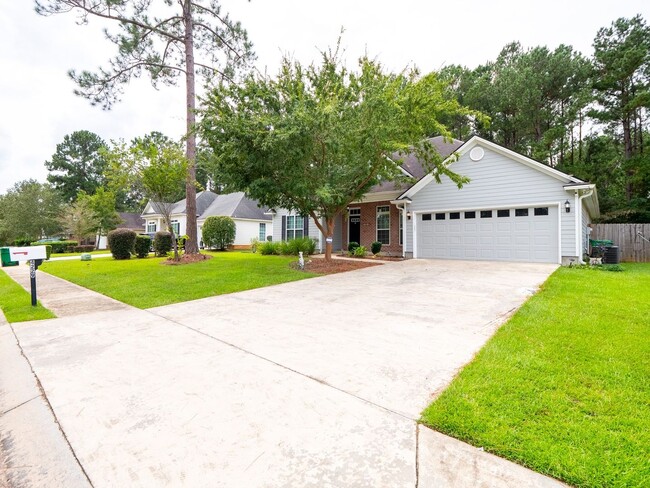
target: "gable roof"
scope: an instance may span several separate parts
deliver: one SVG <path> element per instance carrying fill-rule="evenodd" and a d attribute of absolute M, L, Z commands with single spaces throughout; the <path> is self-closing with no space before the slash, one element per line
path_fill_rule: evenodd
<path fill-rule="evenodd" d="M 210 216 L 226 216 L 237 219 L 263 220 L 268 221 L 272 220 L 266 209 L 259 206 L 258 202 L 245 196 L 244 192 L 233 193 L 217 195 L 211 203 L 199 216 L 199 220 L 203 220 Z"/>
<path fill-rule="evenodd" d="M 210 191 L 202 191 L 196 194 L 196 213 L 199 217 L 213 202 L 219 195 Z M 186 199 L 182 199 L 174 204 L 174 206 L 172 209 L 172 214 L 186 214 Z"/>
<path fill-rule="evenodd" d="M 425 176 L 426 172 L 421 162 L 413 152 L 405 155 L 402 153 L 395 153 L 391 155 L 391 159 L 397 160 L 402 159 L 401 169 L 406 173 L 414 178 L 413 183 Z M 437 150 L 443 160 L 447 158 L 463 145 L 463 141 L 453 139 L 449 140 L 441 136 L 437 136 L 427 139 Z M 367 193 L 404 190 L 405 186 L 401 182 L 386 181 L 372 187 Z"/>
<path fill-rule="evenodd" d="M 145 228 L 144 220 L 141 215 L 137 213 L 123 212 L 117 212 L 121 220 L 121 223 L 117 225 L 117 228 L 125 228 L 135 230 L 140 230 Z"/>

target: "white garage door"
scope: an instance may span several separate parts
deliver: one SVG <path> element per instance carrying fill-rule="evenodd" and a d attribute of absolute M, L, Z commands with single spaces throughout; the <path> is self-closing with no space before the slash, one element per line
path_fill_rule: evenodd
<path fill-rule="evenodd" d="M 558 206 L 549 207 L 521 207 L 506 209 L 489 209 L 458 212 L 438 212 L 417 214 L 417 257 L 424 258 L 540 262 L 558 262 Z"/>

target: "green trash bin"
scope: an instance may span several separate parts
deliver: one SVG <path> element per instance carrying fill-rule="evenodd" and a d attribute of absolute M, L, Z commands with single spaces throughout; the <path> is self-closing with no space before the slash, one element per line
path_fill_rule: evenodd
<path fill-rule="evenodd" d="M 9 247 L 4 247 L 0 248 L 0 255 L 1 263 L 2 267 L 17 266 L 19 263 L 16 261 L 11 261 L 10 256 L 10 251 Z"/>

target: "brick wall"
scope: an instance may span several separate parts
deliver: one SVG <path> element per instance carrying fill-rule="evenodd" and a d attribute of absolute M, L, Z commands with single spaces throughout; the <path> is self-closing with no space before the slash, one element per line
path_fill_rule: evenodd
<path fill-rule="evenodd" d="M 399 227 L 400 211 L 388 201 L 377 202 L 356 204 L 351 204 L 350 208 L 361 208 L 361 240 L 360 245 L 365 246 L 370 252 L 371 243 L 377 240 L 376 231 L 377 206 L 388 206 L 390 210 L 390 241 L 389 245 L 384 244 L 381 251 L 396 255 L 402 253 L 402 247 L 399 243 Z M 348 238 L 348 221 L 346 216 L 342 223 L 343 248 L 347 250 Z"/>

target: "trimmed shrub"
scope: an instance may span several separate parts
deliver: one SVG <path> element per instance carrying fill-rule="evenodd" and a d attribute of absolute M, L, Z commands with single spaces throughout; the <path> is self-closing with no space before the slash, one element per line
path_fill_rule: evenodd
<path fill-rule="evenodd" d="M 152 241 L 150 236 L 140 234 L 136 236 L 135 247 L 135 253 L 138 258 L 147 258 L 151 248 L 151 243 Z"/>
<path fill-rule="evenodd" d="M 171 233 L 166 231 L 159 231 L 155 233 L 153 241 L 153 248 L 156 256 L 161 257 L 165 257 L 173 249 Z"/>
<path fill-rule="evenodd" d="M 75 246 L 72 248 L 72 252 L 79 253 L 86 253 L 95 250 L 95 246 L 93 245 L 78 245 L 80 246 Z"/>
<path fill-rule="evenodd" d="M 52 246 L 48 244 L 44 247 L 46 247 L 46 260 L 49 260 L 52 252 Z"/>
<path fill-rule="evenodd" d="M 348 247 L 348 252 L 352 252 L 361 245 L 357 242 L 351 241 L 353 242 L 349 242 Z"/>
<path fill-rule="evenodd" d="M 13 246 L 18 247 L 26 247 L 31 245 L 30 240 L 25 238 L 18 238 L 13 241 Z M 37 245 L 42 245 L 40 244 L 34 244 Z"/>
<path fill-rule="evenodd" d="M 305 256 L 312 255 L 315 251 L 316 245 L 316 241 L 308 237 L 299 238 L 288 241 L 283 241 L 280 245 L 280 253 L 284 255 L 298 255 L 301 251 Z"/>
<path fill-rule="evenodd" d="M 257 247 L 261 255 L 280 255 L 280 242 L 267 241 L 262 243 Z"/>
<path fill-rule="evenodd" d="M 128 229 L 121 228 L 110 231 L 107 236 L 108 246 L 114 258 L 119 260 L 130 259 L 132 252 L 133 252 L 136 239 L 136 235 L 135 231 Z"/>
<path fill-rule="evenodd" d="M 365 257 L 366 251 L 366 250 L 365 246 L 360 246 L 356 248 L 355 248 L 353 252 L 354 257 L 358 257 L 361 258 Z"/>
<path fill-rule="evenodd" d="M 382 245 L 382 243 L 377 241 L 376 241 L 371 244 L 371 251 L 373 255 L 377 255 L 381 251 Z"/>
<path fill-rule="evenodd" d="M 62 241 L 52 241 L 47 244 L 51 246 L 53 253 L 59 253 L 74 252 L 74 248 L 79 245 L 78 241 L 70 240 L 64 240 Z M 27 245 L 33 245 L 35 246 L 40 245 L 44 245 L 41 243 L 33 242 Z"/>
<path fill-rule="evenodd" d="M 232 218 L 224 216 L 211 216 L 206 219 L 202 228 L 202 235 L 204 244 L 208 248 L 215 248 L 223 251 L 225 250 L 234 243 L 236 232 L 236 224 Z"/>

